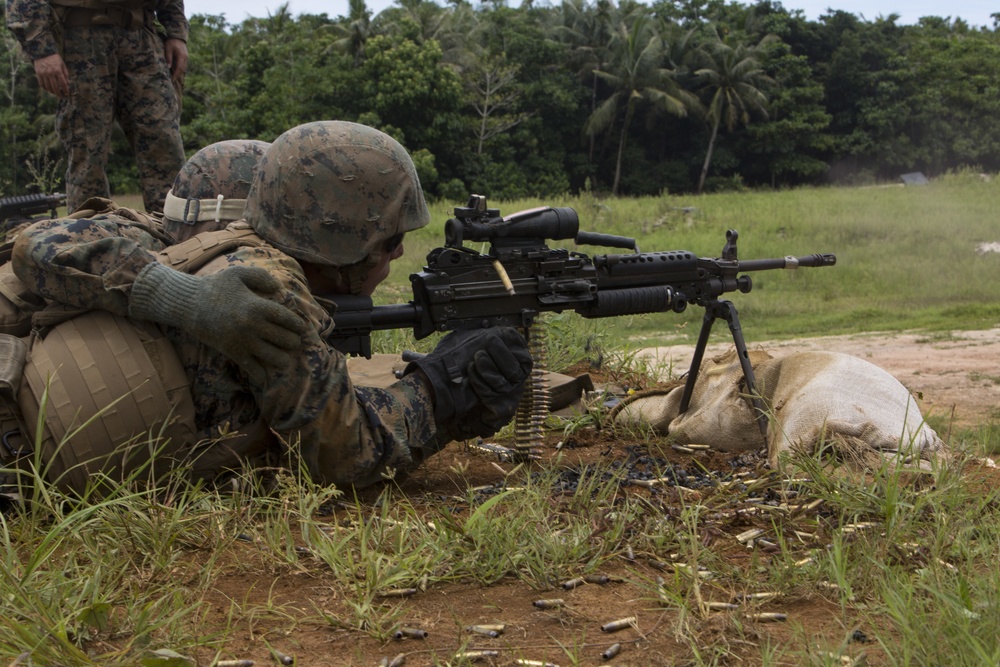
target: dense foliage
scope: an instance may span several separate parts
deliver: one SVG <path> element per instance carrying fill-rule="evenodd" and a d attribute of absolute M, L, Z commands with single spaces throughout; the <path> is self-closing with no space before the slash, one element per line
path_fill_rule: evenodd
<path fill-rule="evenodd" d="M 488 2 L 403 0 L 374 16 L 363 0 L 351 0 L 349 16 L 291 15 L 285 5 L 267 18 L 252 18 L 234 26 L 218 15 L 191 18 L 190 63 L 183 106 L 183 137 L 189 152 L 221 138 L 272 139 L 296 123 L 335 118 L 364 122 L 392 134 L 412 151 L 429 195 L 459 199 L 472 190 L 499 199 L 590 191 L 629 195 L 893 179 L 906 172 L 921 171 L 930 176 L 963 166 L 1000 171 L 1000 30 L 971 27 L 959 18 L 925 17 L 916 25 L 899 25 L 895 14 L 869 21 L 835 10 L 813 22 L 771 0 L 748 5 L 720 0 L 661 0 L 645 5 L 632 0 L 565 0 L 559 5 L 537 6 L 530 0 L 515 9 L 498 0 Z M 53 129 L 54 99 L 38 89 L 33 72 L 6 31 L 0 45 L 0 144 L 0 191 L 6 194 L 59 187 L 63 167 Z M 136 190 L 135 169 L 123 136 L 118 134 L 108 175 L 116 192 Z"/>

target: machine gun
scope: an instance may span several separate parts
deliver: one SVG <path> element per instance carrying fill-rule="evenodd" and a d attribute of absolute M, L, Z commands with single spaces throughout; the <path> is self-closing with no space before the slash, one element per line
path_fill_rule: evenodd
<path fill-rule="evenodd" d="M 0 230 L 5 230 L 19 223 L 57 217 L 57 209 L 66 203 L 66 195 L 61 193 L 46 194 L 40 193 L 36 194 L 23 195 L 0 198 Z"/>
<path fill-rule="evenodd" d="M 541 313 L 573 310 L 587 319 L 669 311 L 680 313 L 692 304 L 706 309 L 681 403 L 681 413 L 687 410 L 713 324 L 721 317 L 729 326 L 762 432 L 766 434 L 767 420 L 764 406 L 756 391 L 754 373 L 734 305 L 718 298 L 728 292 L 751 292 L 752 278 L 741 273 L 765 270 L 831 266 L 837 261 L 833 254 L 739 261 L 736 230 L 728 230 L 721 258 L 702 258 L 684 250 L 640 252 L 633 238 L 579 231 L 579 218 L 572 208 L 540 207 L 502 217 L 498 209 L 488 209 L 485 197 L 474 195 L 445 224 L 445 246 L 430 251 L 424 269 L 410 276 L 414 298 L 407 304 L 373 306 L 370 297 L 333 296 L 326 305 L 334 315 L 336 327 L 328 343 L 345 354 L 371 356 L 370 337 L 371 331 L 412 327 L 416 340 L 435 332 L 509 326 L 528 330 Z M 626 254 L 587 255 L 565 249 L 547 247 L 547 241 L 572 239 L 577 245 L 592 245 L 632 250 Z M 488 242 L 491 246 L 486 254 L 465 246 L 464 242 Z"/>

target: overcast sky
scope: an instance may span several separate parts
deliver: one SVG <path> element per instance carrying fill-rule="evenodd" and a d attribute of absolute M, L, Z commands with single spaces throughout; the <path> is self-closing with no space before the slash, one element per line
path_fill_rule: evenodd
<path fill-rule="evenodd" d="M 907 24 L 915 23 L 922 16 L 949 16 L 963 19 L 972 25 L 992 27 L 991 13 L 1000 12 L 1000 0 L 952 0 L 948 2 L 936 0 L 783 0 L 782 5 L 788 10 L 802 9 L 807 19 L 815 20 L 829 8 L 843 10 L 870 20 L 893 13 L 901 15 L 900 23 Z M 185 0 L 187 14 L 223 14 L 229 23 L 238 23 L 249 17 L 266 17 L 283 3 L 279 0 Z M 289 8 L 293 15 L 304 13 L 318 14 L 324 12 L 333 17 L 348 14 L 348 0 L 289 0 Z M 375 13 L 395 4 L 393 0 L 368 0 L 367 5 Z M 511 0 L 511 6 L 517 6 L 516 0 Z M 559 0 L 550 0 L 554 5 Z"/>

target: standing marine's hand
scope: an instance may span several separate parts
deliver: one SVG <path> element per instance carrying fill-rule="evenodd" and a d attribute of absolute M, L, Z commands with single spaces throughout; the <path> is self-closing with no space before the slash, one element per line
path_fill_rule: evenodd
<path fill-rule="evenodd" d="M 33 64 L 39 84 L 46 91 L 60 98 L 68 97 L 70 93 L 69 82 L 69 73 L 64 61 L 60 54 L 56 53 L 33 61 Z"/>
<path fill-rule="evenodd" d="M 183 40 L 175 38 L 169 38 L 164 41 L 164 48 L 166 63 L 171 73 L 171 77 L 174 81 L 183 82 L 187 70 L 188 62 L 188 52 L 186 44 Z"/>
<path fill-rule="evenodd" d="M 171 269 L 162 264 L 152 263 L 141 271 L 132 287 L 129 305 L 130 316 L 180 328 L 201 342 L 220 351 L 234 361 L 249 375 L 259 381 L 267 377 L 268 369 L 283 368 L 291 363 L 291 352 L 301 347 L 301 337 L 307 330 L 306 322 L 286 306 L 265 297 L 280 293 L 281 283 L 264 269 L 244 266 L 236 266 L 208 276 L 194 276 Z"/>

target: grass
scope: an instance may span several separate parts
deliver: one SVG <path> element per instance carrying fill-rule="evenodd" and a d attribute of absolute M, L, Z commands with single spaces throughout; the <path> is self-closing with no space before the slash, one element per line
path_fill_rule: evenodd
<path fill-rule="evenodd" d="M 962 476 L 965 457 L 1000 453 L 1000 413 L 993 420 L 950 437 L 959 457 L 924 477 L 887 467 L 869 476 L 848 475 L 821 456 L 795 458 L 796 482 L 776 476 L 748 484 L 717 472 L 718 487 L 690 495 L 636 493 L 613 462 L 578 468 L 560 456 L 537 466 L 507 467 L 507 488 L 489 496 L 470 488 L 464 497 L 428 501 L 401 494 L 393 483 L 368 502 L 284 472 L 266 489 L 251 477 L 217 489 L 168 484 L 169 494 L 123 485 L 79 506 L 52 489 L 25 507 L 0 515 L 0 658 L 15 665 L 210 665 L 256 636 L 275 646 L 302 629 L 323 629 L 386 644 L 408 620 L 405 589 L 438 591 L 456 583 L 483 588 L 514 580 L 548 598 L 568 579 L 624 566 L 638 609 L 659 613 L 685 664 L 836 665 L 864 651 L 876 665 L 1000 664 L 1000 577 L 995 562 L 1000 539 L 1000 504 L 993 477 Z M 951 330 L 1000 325 L 1000 256 L 975 256 L 974 243 L 994 240 L 1000 185 L 959 174 L 921 188 L 807 189 L 787 192 L 603 201 L 583 197 L 545 203 L 575 206 L 587 230 L 636 235 L 643 250 L 684 248 L 716 256 L 728 227 L 740 229 L 743 258 L 836 251 L 839 265 L 830 269 L 760 276 L 752 293 L 735 297 L 748 339 L 920 328 L 928 338 L 946 339 Z M 563 368 L 586 358 L 622 385 L 643 387 L 664 369 L 649 368 L 631 350 L 663 340 L 692 340 L 700 313 L 586 322 L 569 314 L 548 317 L 549 367 Z M 751 592 L 770 592 L 823 609 L 836 629 L 817 636 L 815 626 L 789 624 L 783 641 L 761 633 L 748 615 L 775 608 L 772 603 L 746 602 L 731 611 L 715 612 L 708 605 Z M 440 224 L 451 211 L 438 204 L 432 227 L 411 234 L 382 302 L 406 300 L 406 276 L 441 239 Z M 759 547 L 732 559 L 732 535 L 757 526 L 779 550 L 766 557 Z M 557 640 L 562 664 L 593 664 L 592 636 Z M 822 500 L 818 510 L 737 513 L 759 505 L 759 497 L 785 499 L 787 506 Z M 430 348 L 399 331 L 378 336 L 376 349 Z M 280 594 L 277 579 L 288 574 L 311 582 L 303 598 Z M 222 582 L 233 576 L 258 582 L 240 595 L 224 593 Z M 670 444 L 647 433 L 625 434 L 654 453 Z M 553 425 L 567 434 L 593 426 L 592 416 Z M 507 213 L 543 203 L 528 202 L 497 203 Z M 226 610 L 225 622 L 206 622 L 212 606 Z M 573 610 L 554 613 L 571 627 Z M 435 655 L 431 664 L 466 664 Z M 567 491 L 562 483 L 568 474 L 577 482 Z M 868 642 L 853 639 L 861 627 Z"/>

